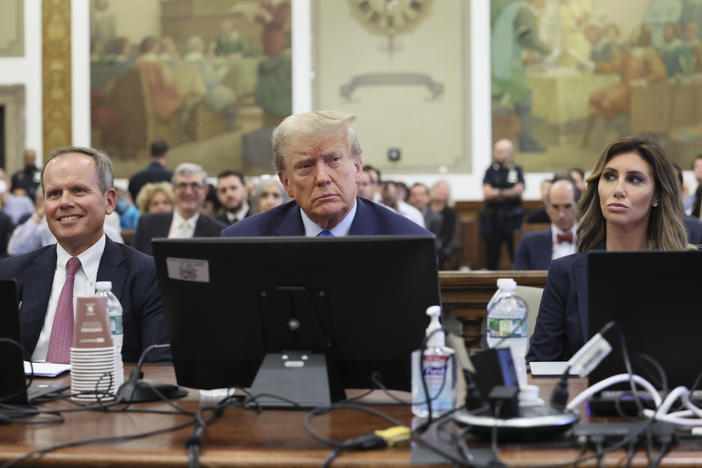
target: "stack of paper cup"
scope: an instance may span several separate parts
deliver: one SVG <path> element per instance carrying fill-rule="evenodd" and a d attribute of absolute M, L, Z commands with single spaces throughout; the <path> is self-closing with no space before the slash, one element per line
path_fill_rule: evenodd
<path fill-rule="evenodd" d="M 112 400 L 119 384 L 115 372 L 115 348 L 111 346 L 99 348 L 71 348 L 71 391 L 73 399 L 81 401 Z"/>

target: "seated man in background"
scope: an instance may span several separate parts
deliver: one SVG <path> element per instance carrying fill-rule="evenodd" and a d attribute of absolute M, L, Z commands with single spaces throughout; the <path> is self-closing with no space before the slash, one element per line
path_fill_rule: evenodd
<path fill-rule="evenodd" d="M 432 235 L 427 230 L 382 206 L 357 196 L 357 188 L 362 172 L 362 153 L 354 129 L 350 126 L 355 116 L 332 110 L 295 114 L 288 117 L 273 131 L 274 164 L 284 188 L 292 200 L 262 214 L 245 219 L 229 227 L 222 232 L 222 236 L 279 236 L 292 235 L 313 237 L 329 236 L 389 234 Z"/>
<path fill-rule="evenodd" d="M 702 221 L 698 218 L 688 215 L 684 215 L 683 222 L 688 238 L 689 244 L 702 245 Z M 678 188 L 681 199 L 683 199 L 683 177 L 681 168 L 677 164 L 673 164 L 678 183 Z"/>
<path fill-rule="evenodd" d="M 425 227 L 424 218 L 421 212 L 411 205 L 405 202 L 402 198 L 402 193 L 399 184 L 393 181 L 384 181 L 381 185 L 381 200 L 383 205 L 423 227 Z"/>
<path fill-rule="evenodd" d="M 426 228 L 436 235 L 440 234 L 442 219 L 440 215 L 432 210 L 430 206 L 430 192 L 428 187 L 422 183 L 418 182 L 413 184 L 409 190 L 409 197 L 408 202 L 422 213 Z"/>
<path fill-rule="evenodd" d="M 216 219 L 228 226 L 237 222 L 251 215 L 252 213 L 248 201 L 248 193 L 245 183 L 243 174 L 237 171 L 230 170 L 226 170 L 218 174 L 217 191 L 217 196 L 222 206 L 222 213 L 217 216 Z"/>
<path fill-rule="evenodd" d="M 208 190 L 207 175 L 201 166 L 191 163 L 182 163 L 174 170 L 173 187 L 175 195 L 175 211 L 144 215 L 140 217 L 133 244 L 134 248 L 152 256 L 151 238 L 174 238 L 217 237 L 226 225 L 210 217 L 200 214 L 200 210 L 204 202 Z"/>
<path fill-rule="evenodd" d="M 580 197 L 580 193 L 571 178 L 557 178 L 547 193 L 546 200 L 547 211 L 551 221 L 550 229 L 526 233 L 520 240 L 513 265 L 513 270 L 548 270 L 552 260 L 577 252 L 576 228 L 577 204 Z"/>
<path fill-rule="evenodd" d="M 535 224 L 550 223 L 550 219 L 547 212 L 547 202 L 546 200 L 547 194 L 553 181 L 551 178 L 542 181 L 540 185 L 541 197 L 542 203 L 543 201 L 543 206 L 537 208 L 530 212 L 526 220 L 526 224 Z"/>
<path fill-rule="evenodd" d="M 42 185 L 45 195 L 44 209 L 48 226 L 58 243 L 21 256 L 5 258 L 0 263 L 0 278 L 16 279 L 22 344 L 33 361 L 69 363 L 73 334 L 74 316 L 72 296 L 94 296 L 96 281 L 112 281 L 112 290 L 122 304 L 124 335 L 122 355 L 126 362 L 136 362 L 145 348 L 153 344 L 168 343 L 153 259 L 123 244 L 116 244 L 104 235 L 105 216 L 114 210 L 116 201 L 111 162 L 107 156 L 91 148 L 63 147 L 50 154 L 42 172 Z M 147 356 L 148 360 L 170 359 L 170 352 L 159 350 Z"/>

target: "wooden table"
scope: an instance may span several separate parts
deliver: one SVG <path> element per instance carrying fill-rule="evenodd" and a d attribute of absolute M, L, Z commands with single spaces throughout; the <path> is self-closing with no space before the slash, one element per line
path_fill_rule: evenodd
<path fill-rule="evenodd" d="M 260 414 L 239 408 L 227 408 L 222 418 L 205 431 L 200 461 L 202 466 L 319 467 L 330 452 L 329 448 L 311 438 L 303 428 L 304 413 L 299 411 L 269 410 Z M 81 439 L 134 434 L 177 425 L 188 421 L 190 417 L 182 415 L 125 414 L 92 411 L 66 414 L 66 423 L 43 426 L 28 426 L 15 424 L 0 427 L 0 464 L 37 449 Z M 178 431 L 126 442 L 102 443 L 63 449 L 43 455 L 22 466 L 120 467 L 143 466 L 169 467 L 174 466 L 187 466 L 185 443 L 190 434 L 190 427 Z M 376 429 L 389 427 L 388 423 L 368 414 L 343 410 L 312 419 L 313 426 L 322 436 L 340 440 L 360 435 Z M 537 466 L 575 459 L 578 451 L 562 444 L 552 447 L 541 445 L 537 447 L 526 444 L 500 444 L 500 457 L 506 464 Z M 385 467 L 410 466 L 410 448 L 403 447 L 377 451 L 344 453 L 332 463 L 332 467 Z M 702 449 L 676 450 L 664 457 L 663 464 L 667 466 L 698 465 L 702 463 Z M 407 424 L 411 424 L 411 414 L 406 406 L 390 404 L 373 405 Z M 174 381 L 171 367 L 148 366 L 145 377 L 155 380 Z M 193 411 L 201 407 L 196 390 L 186 398 L 175 401 L 183 408 Z M 556 379 L 533 379 L 542 389 L 542 396 L 547 398 Z M 606 457 L 607 465 L 624 463 L 625 453 L 621 450 Z M 165 403 L 143 403 L 132 406 L 141 409 L 169 409 Z M 575 378 L 570 384 L 572 396 L 585 387 L 585 380 Z M 55 402 L 41 406 L 45 409 L 62 409 L 72 407 L 68 402 Z M 643 451 L 639 451 L 634 459 L 634 465 L 645 466 L 649 463 Z M 68 382 L 68 376 L 58 379 Z M 584 466 L 595 465 L 592 461 Z"/>

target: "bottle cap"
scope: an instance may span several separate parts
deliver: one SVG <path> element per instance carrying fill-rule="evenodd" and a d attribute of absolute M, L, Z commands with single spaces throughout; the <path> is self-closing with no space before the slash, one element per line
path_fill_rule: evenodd
<path fill-rule="evenodd" d="M 430 318 L 430 322 L 426 330 L 426 335 L 428 338 L 427 343 L 427 347 L 445 347 L 445 336 L 439 319 L 441 314 L 441 307 L 436 305 L 427 308 L 426 313 Z M 433 332 L 438 329 L 440 331 Z"/>
<path fill-rule="evenodd" d="M 510 278 L 499 278 L 497 281 L 497 285 L 498 289 L 508 292 L 514 291 L 517 285 L 516 281 L 514 279 Z"/>
<path fill-rule="evenodd" d="M 97 281 L 95 287 L 97 291 L 102 291 L 111 290 L 112 285 L 112 281 Z"/>

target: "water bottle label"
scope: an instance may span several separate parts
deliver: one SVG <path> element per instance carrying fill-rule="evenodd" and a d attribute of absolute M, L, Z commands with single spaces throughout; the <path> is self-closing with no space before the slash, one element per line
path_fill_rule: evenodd
<path fill-rule="evenodd" d="M 111 335 L 119 335 L 123 334 L 123 319 L 121 315 L 109 316 Z"/>
<path fill-rule="evenodd" d="M 488 331 L 489 337 L 498 338 L 520 338 L 527 337 L 525 324 L 525 320 L 520 318 L 490 318 L 488 321 Z"/>

